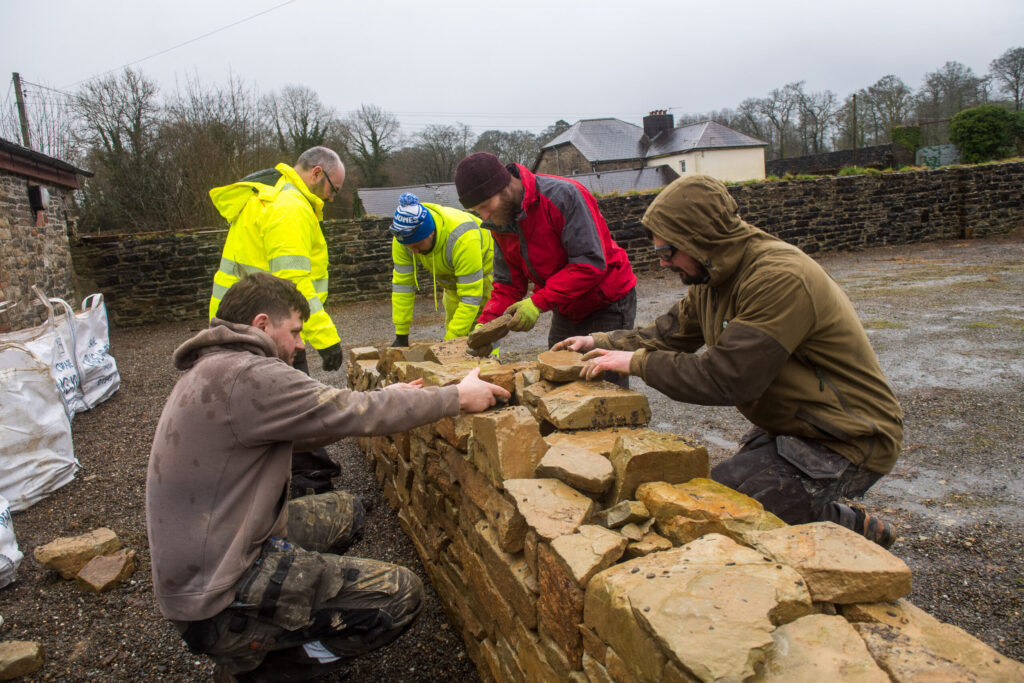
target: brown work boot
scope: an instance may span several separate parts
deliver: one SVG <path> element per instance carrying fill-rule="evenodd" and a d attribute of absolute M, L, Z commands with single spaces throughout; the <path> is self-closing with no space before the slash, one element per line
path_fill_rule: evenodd
<path fill-rule="evenodd" d="M 840 510 L 839 523 L 887 549 L 891 548 L 897 537 L 895 529 L 890 523 L 879 517 L 868 513 L 859 505 L 848 506 L 840 503 L 832 503 Z"/>

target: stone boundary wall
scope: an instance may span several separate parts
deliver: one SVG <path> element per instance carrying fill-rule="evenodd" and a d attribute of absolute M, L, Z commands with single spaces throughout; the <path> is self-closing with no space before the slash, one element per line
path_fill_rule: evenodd
<path fill-rule="evenodd" d="M 914 681 L 937 676 L 946 680 L 1023 680 L 1024 665 L 1007 658 L 959 628 L 940 622 L 904 599 L 911 588 L 911 572 L 904 562 L 856 533 L 830 523 L 788 526 L 752 499 L 708 479 L 708 454 L 703 445 L 647 428 L 650 412 L 645 395 L 604 382 L 578 382 L 580 354 L 546 351 L 535 362 L 510 365 L 467 359 L 464 339 L 403 349 L 354 348 L 348 374 L 351 388 L 371 391 L 387 381 L 423 380 L 426 386 L 456 383 L 473 367 L 481 366 L 481 377 L 511 389 L 511 403 L 474 415 L 462 414 L 391 436 L 360 438 L 359 442 L 403 528 L 412 541 L 451 620 L 484 681 L 658 682 L 707 681 Z"/>
<path fill-rule="evenodd" d="M 37 283 L 48 296 L 62 298 L 72 303 L 72 260 L 68 237 L 71 208 L 70 190 L 60 185 L 33 180 L 4 171 L 0 173 L 0 301 L 6 300 L 16 302 L 16 307 L 0 315 L 0 332 L 31 327 L 46 320 L 46 310 L 40 305 L 36 305 L 36 298 L 30 288 Z M 44 214 L 44 226 L 38 226 L 28 198 L 28 185 L 42 185 L 50 194 L 49 204 Z"/>
<path fill-rule="evenodd" d="M 856 166 L 863 168 L 894 169 L 914 164 L 914 154 L 901 144 L 891 144 L 859 148 L 854 156 L 853 150 L 846 150 L 774 160 L 766 162 L 765 169 L 767 175 L 778 176 L 789 174 L 811 174 L 834 173 L 845 167 Z"/>
<path fill-rule="evenodd" d="M 835 177 L 729 186 L 745 220 L 813 254 L 933 240 L 970 238 L 1007 233 L 1024 223 L 1024 162 L 872 175 Z M 80 236 L 71 246 L 79 294 L 103 291 L 112 323 L 123 326 L 206 315 L 211 284 L 226 230 L 206 229 L 186 232 Z M 330 276 L 331 303 L 362 301 L 390 296 L 390 241 L 387 218 L 358 221 L 328 221 L 324 227 L 331 259 Z M 626 248 L 636 271 L 643 271 L 656 265 L 639 220 L 655 194 L 604 197 L 598 201 L 615 239 Z M 421 277 L 422 291 L 430 296 L 429 277 Z"/>

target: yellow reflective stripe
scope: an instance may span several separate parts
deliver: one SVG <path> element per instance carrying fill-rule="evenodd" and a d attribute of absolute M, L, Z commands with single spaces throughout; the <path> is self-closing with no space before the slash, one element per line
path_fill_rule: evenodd
<path fill-rule="evenodd" d="M 323 303 L 318 297 L 315 297 L 307 299 L 310 309 L 310 315 L 323 311 Z"/>
<path fill-rule="evenodd" d="M 457 279 L 458 284 L 462 285 L 474 283 L 482 279 L 483 279 L 483 270 L 481 269 L 473 273 L 466 275 L 458 276 Z"/>
<path fill-rule="evenodd" d="M 414 268 L 412 264 L 395 264 L 394 267 L 395 272 L 402 274 L 411 274 L 414 272 Z"/>
<path fill-rule="evenodd" d="M 309 256 L 295 255 L 284 255 L 272 258 L 269 262 L 271 272 L 277 272 L 283 270 L 290 270 L 311 271 L 311 262 Z"/>
<path fill-rule="evenodd" d="M 415 286 L 411 285 L 393 284 L 392 285 L 392 293 L 415 293 Z"/>
<path fill-rule="evenodd" d="M 321 279 L 313 280 L 314 289 L 318 293 L 326 293 L 328 290 L 328 278 Z"/>
<path fill-rule="evenodd" d="M 459 299 L 460 303 L 472 306 L 477 306 L 481 305 L 483 298 L 482 296 L 461 296 Z"/>

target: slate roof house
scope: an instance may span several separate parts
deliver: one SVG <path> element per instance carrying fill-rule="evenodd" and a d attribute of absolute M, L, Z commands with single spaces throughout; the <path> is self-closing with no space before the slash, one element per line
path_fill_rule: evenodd
<path fill-rule="evenodd" d="M 726 181 L 738 181 L 764 178 L 766 143 L 712 121 L 674 128 L 674 116 L 658 109 L 643 118 L 643 127 L 613 118 L 580 120 L 544 146 L 533 168 L 534 172 L 565 176 L 591 172 L 654 167 L 664 165 L 680 175 L 707 174 Z"/>

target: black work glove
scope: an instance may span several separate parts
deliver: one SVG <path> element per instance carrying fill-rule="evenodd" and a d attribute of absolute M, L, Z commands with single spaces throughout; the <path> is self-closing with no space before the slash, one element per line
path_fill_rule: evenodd
<path fill-rule="evenodd" d="M 337 344 L 318 350 L 320 356 L 322 361 L 322 369 L 325 371 L 335 371 L 341 366 L 343 358 L 343 353 L 339 342 Z"/>
<path fill-rule="evenodd" d="M 391 346 L 394 347 L 409 347 L 409 334 L 397 334 L 395 339 Z"/>

